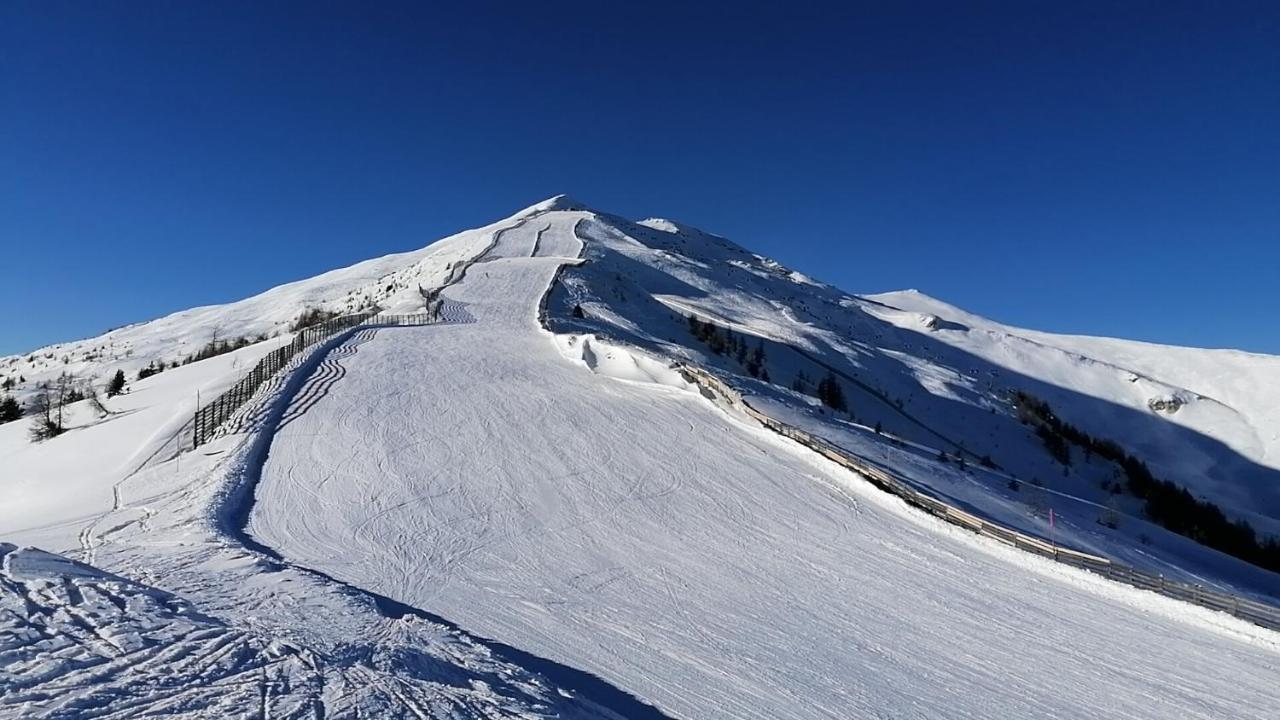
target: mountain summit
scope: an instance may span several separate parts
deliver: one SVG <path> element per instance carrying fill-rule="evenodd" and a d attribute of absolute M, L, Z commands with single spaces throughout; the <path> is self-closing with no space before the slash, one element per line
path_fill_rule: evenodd
<path fill-rule="evenodd" d="M 0 361 L 0 373 L 32 416 L 0 425 L 0 607 L 12 628 L 0 677 L 0 715 L 75 716 L 109 707 L 136 714 L 202 717 L 254 710 L 261 716 L 763 718 L 990 716 L 1264 717 L 1274 709 L 1274 634 L 1240 619 L 1280 597 L 1271 538 L 1280 532 L 1280 433 L 1271 415 L 1280 359 L 1011 329 L 914 292 L 860 297 L 813 279 L 719 237 L 669 220 L 626 221 L 559 195 L 487 226 L 286 285 L 232 304 L 199 308 Z M 1144 589 L 1081 568 L 1123 567 Z"/>

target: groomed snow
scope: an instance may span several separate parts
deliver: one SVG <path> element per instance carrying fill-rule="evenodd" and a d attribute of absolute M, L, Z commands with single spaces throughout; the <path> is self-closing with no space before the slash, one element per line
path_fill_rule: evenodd
<path fill-rule="evenodd" d="M 455 621 L 463 628 L 600 677 L 675 716 L 693 718 L 995 717 L 1273 718 L 1280 650 L 1273 633 L 1006 549 L 912 512 L 846 472 L 726 412 L 616 344 L 594 339 L 553 338 L 537 325 L 537 304 L 565 257 L 578 254 L 573 231 L 589 214 L 552 210 L 502 235 L 491 260 L 477 264 L 445 295 L 476 320 L 471 324 L 380 330 L 357 346 L 332 353 L 343 377 L 277 433 L 258 490 L 248 532 L 288 560 Z"/>
<path fill-rule="evenodd" d="M 1265 401 L 1280 384 L 1280 359 L 1222 351 L 1160 348 L 1100 339 L 1086 355 L 1042 334 L 1035 341 L 912 292 L 859 297 L 813 281 L 722 238 L 679 223 L 656 219 L 633 223 L 615 216 L 599 215 L 578 227 L 587 244 L 584 264 L 565 270 L 550 296 L 548 319 L 556 333 L 584 334 L 714 368 L 786 418 L 885 463 L 930 493 L 953 500 L 999 522 L 1048 537 L 1048 510 L 1053 509 L 1071 546 L 1104 554 L 1144 570 L 1280 603 L 1280 576 L 1175 534 L 1146 520 L 1142 500 L 1119 491 L 1125 479 L 1118 465 L 1074 448 L 1069 468 L 1058 463 L 1019 416 L 1014 392 L 1024 391 L 1048 401 L 1055 413 L 1095 436 L 1110 439 L 1149 464 L 1156 474 L 1220 505 L 1230 519 L 1247 520 L 1261 536 L 1280 536 L 1280 471 L 1264 463 L 1264 438 L 1280 432 Z M 851 407 L 848 414 L 823 413 L 814 392 L 817 380 L 834 371 Z M 722 352 L 694 335 L 686 322 L 689 315 L 735 333 L 743 350 Z M 770 382 L 752 379 L 746 357 L 762 351 Z M 966 454 L 967 469 L 937 460 L 941 452 Z M 1233 374 L 1225 379 L 1213 367 L 1220 358 Z M 998 468 L 993 473 L 979 466 L 984 456 Z M 1125 366 L 1131 360 L 1158 373 Z"/>
<path fill-rule="evenodd" d="M 0 717 L 260 716 L 265 717 L 662 717 L 706 718 L 983 717 L 1275 717 L 1280 646 L 1275 633 L 1019 553 L 908 510 L 851 475 L 705 399 L 669 366 L 674 357 L 730 372 L 757 404 L 888 466 L 914 483 L 1021 528 L 1045 530 L 1021 494 L 1002 490 L 1009 474 L 1057 472 L 1001 400 L 1010 387 L 1032 387 L 1100 435 L 1123 434 L 1190 484 L 1268 522 L 1271 488 L 1241 483 L 1232 468 L 1271 477 L 1276 426 L 1267 414 L 1276 358 L 1013 331 L 917 295 L 852 297 L 687 225 L 658 219 L 631 224 L 560 195 L 499 222 L 412 252 L 373 260 L 224 306 L 202 308 L 0 362 L 0 376 L 28 376 L 18 395 L 64 369 L 95 378 L 184 355 L 210 338 L 277 333 L 306 306 L 345 310 L 375 301 L 394 312 L 419 311 L 426 291 L 458 277 L 468 261 L 485 254 L 444 297 L 441 326 L 363 329 L 316 350 L 262 398 L 259 415 L 281 420 L 178 455 L 195 402 L 228 386 L 287 335 L 137 382 L 99 419 L 82 403 L 71 408 L 70 433 L 34 446 L 22 421 L 0 429 Z M 1109 469 L 1084 461 L 1050 487 L 1067 540 L 1151 569 L 1274 595 L 1274 576 L 1148 526 L 1127 506 L 1118 532 L 1093 523 L 1095 484 Z M 857 418 L 834 418 L 785 385 L 815 358 L 858 374 L 902 408 L 850 385 Z M 731 358 L 710 355 L 684 327 L 689 311 L 767 344 L 774 386 L 751 381 Z M 950 438 L 996 455 L 1005 471 L 960 470 L 932 459 Z M 1150 398 L 1191 399 L 1174 414 L 1147 409 Z M 537 303 L 550 286 L 548 319 L 558 336 L 539 329 Z M 899 445 L 872 431 L 879 420 Z M 248 518 L 249 546 L 237 528 Z"/>
<path fill-rule="evenodd" d="M 185 430 L 198 390 L 208 397 L 233 383 L 273 343 L 269 342 L 137 381 L 128 395 L 107 401 L 113 415 L 98 420 L 84 406 L 73 406 L 69 432 L 37 446 L 26 442 L 26 422 L 0 426 L 0 467 L 3 471 L 0 537 L 19 543 L 0 543 L 0 718 L 258 717 L 263 718 L 661 718 L 653 709 L 587 674 L 527 652 L 467 634 L 440 616 L 403 606 L 244 546 L 233 534 L 232 519 L 244 510 L 267 434 L 228 436 L 191 451 Z M 511 219 L 474 233 L 471 254 L 439 253 L 421 271 L 447 278 L 457 264 L 484 250 Z M 296 382 L 273 384 L 262 400 L 270 416 L 305 405 L 307 397 L 290 395 Z M 294 377 L 313 391 L 324 378 L 310 374 L 327 355 L 322 345 L 304 359 Z M 17 545 L 38 542 L 45 550 Z"/>

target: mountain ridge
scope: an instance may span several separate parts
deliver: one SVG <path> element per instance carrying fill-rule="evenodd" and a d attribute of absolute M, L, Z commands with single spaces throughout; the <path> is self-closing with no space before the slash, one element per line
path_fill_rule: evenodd
<path fill-rule="evenodd" d="M 586 266 L 565 268 L 551 294 L 551 326 L 558 332 L 588 332 L 667 357 L 697 359 L 741 375 L 745 366 L 713 355 L 685 329 L 684 316 L 693 312 L 769 346 L 773 392 L 790 404 L 812 402 L 797 376 L 838 368 L 854 383 L 850 419 L 929 447 L 948 437 L 976 459 L 987 456 L 1025 482 L 1068 473 L 1062 491 L 1100 505 L 1110 501 L 1096 489 L 1114 470 L 1085 463 L 1066 469 L 1056 466 L 1017 418 L 1012 394 L 1028 390 L 1093 435 L 1118 441 L 1153 468 L 1269 534 L 1280 534 L 1280 429 L 1267 421 L 1271 379 L 1280 377 L 1280 358 L 1039 332 L 1005 326 L 912 290 L 859 296 L 815 280 L 719 236 L 681 222 L 652 217 L 636 222 L 591 208 L 568 195 L 555 195 L 483 227 L 461 231 L 417 250 L 371 259 L 274 288 L 237 302 L 190 309 L 85 340 L 0 359 L 0 378 L 26 378 L 14 391 L 20 399 L 64 371 L 99 384 L 118 369 L 132 379 L 154 363 L 182 363 L 210 344 L 243 338 L 278 343 L 290 338 L 290 325 L 305 312 L 351 312 L 377 306 L 390 313 L 423 310 L 423 289 L 440 286 L 461 265 L 483 254 L 498 230 L 567 213 L 581 219 Z M 1223 358 L 1258 366 L 1216 376 L 1209 370 Z M 1170 356 L 1177 360 L 1176 373 L 1162 366 Z M 1140 517 L 1140 508 L 1128 501 L 1127 513 Z"/>

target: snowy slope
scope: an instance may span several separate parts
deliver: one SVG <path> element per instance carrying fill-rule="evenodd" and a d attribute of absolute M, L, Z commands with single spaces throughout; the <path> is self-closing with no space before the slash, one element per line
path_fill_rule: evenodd
<path fill-rule="evenodd" d="M 28 353 L 0 358 L 0 378 L 23 379 L 14 392 L 22 399 L 39 383 L 65 372 L 103 384 L 119 368 L 131 377 L 154 360 L 172 364 L 189 356 L 213 340 L 273 338 L 289 334 L 290 326 L 307 308 L 342 313 L 378 306 L 392 312 L 412 312 L 423 306 L 418 287 L 429 288 L 441 285 L 455 263 L 480 253 L 494 228 L 488 227 L 459 233 L 416 251 L 385 256 L 277 287 L 241 301 L 186 310 L 153 320 L 125 326 L 88 340 L 56 344 Z"/>
<path fill-rule="evenodd" d="M 1114 439 L 1147 462 L 1159 475 L 1219 504 L 1232 517 L 1247 520 L 1263 534 L 1280 535 L 1280 471 L 1265 465 L 1266 439 L 1278 431 L 1266 402 L 1280 383 L 1280 359 L 1249 355 L 1231 377 L 1232 393 L 1220 379 L 1178 386 L 1222 352 L 1187 349 L 1163 354 L 1169 364 L 1185 363 L 1177 373 L 1125 368 L 1128 354 L 1106 361 L 1037 341 L 983 330 L 979 319 L 926 304 L 895 306 L 892 299 L 921 299 L 917 294 L 862 298 L 822 284 L 716 236 L 663 219 L 633 223 L 610 215 L 583 223 L 587 263 L 565 272 L 551 299 L 551 326 L 559 332 L 596 334 L 672 357 L 718 368 L 778 413 L 840 443 L 854 442 L 936 493 L 1008 524 L 1048 537 L 1046 505 L 1065 519 L 1069 543 L 1155 571 L 1269 597 L 1280 597 L 1280 577 L 1167 532 L 1145 520 L 1137 498 L 1114 495 L 1102 486 L 1117 480 L 1118 467 L 1094 458 L 1077 457 L 1068 472 L 1048 455 L 1039 439 L 1019 420 L 1012 393 L 1021 389 L 1048 401 L 1058 414 L 1099 437 Z M 691 334 L 685 317 L 691 314 L 736 333 L 750 350 L 762 349 L 771 384 L 751 379 L 741 358 L 716 353 Z M 818 413 L 812 384 L 830 370 L 838 372 L 852 408 L 852 419 Z M 962 448 L 972 466 L 985 454 L 1001 469 L 997 473 L 970 466 L 963 474 L 929 459 Z M 1175 413 L 1152 410 L 1150 400 L 1191 398 Z M 1194 399 L 1212 392 L 1226 398 L 1247 395 L 1261 399 L 1229 406 L 1215 399 Z M 1098 518 L 1111 511 L 1121 518 L 1118 529 L 1099 526 Z M 789 391 L 799 372 L 810 378 L 806 394 Z M 1019 485 L 1045 489 L 1015 494 L 1007 490 L 1015 477 Z M 878 425 L 885 435 L 868 432 Z"/>
<path fill-rule="evenodd" d="M 441 326 L 355 329 L 312 351 L 260 400 L 264 421 L 190 452 L 185 428 L 197 400 L 228 386 L 288 334 L 136 382 L 103 419 L 77 405 L 68 434 L 34 446 L 23 423 L 0 424 L 0 542 L 0 661 L 0 716 L 220 715 L 233 705 L 271 717 L 1032 717 L 1271 717 L 1280 649 L 1274 633 L 1017 553 L 917 514 L 840 469 L 697 394 L 670 366 L 681 359 L 711 367 L 774 415 L 823 435 L 945 498 L 1029 532 L 1047 532 L 1027 493 L 1008 490 L 1010 476 L 1045 478 L 1063 542 L 1148 568 L 1260 596 L 1280 597 L 1275 576 L 1159 530 L 1130 506 L 1118 531 L 1096 526 L 1104 466 L 1082 461 L 1065 477 L 1009 408 L 1009 389 L 1031 390 L 1095 433 L 1130 437 L 1163 468 L 1263 527 L 1277 518 L 1267 486 L 1239 479 L 1272 477 L 1265 393 L 1274 387 L 1274 358 L 1248 356 L 1215 377 L 1210 351 L 1149 352 L 1121 341 L 1040 336 L 981 322 L 917 296 L 853 297 L 693 228 L 662 219 L 632 223 L 560 197 L 415 252 L 373 260 L 228 305 L 190 311 L 0 363 L 0 375 L 26 373 L 26 388 L 65 369 L 96 377 L 186 355 L 209 338 L 277 334 L 306 307 L 418 309 L 424 291 L 446 285 Z M 766 352 L 769 383 L 689 334 L 688 312 L 733 329 Z M 832 368 L 841 372 L 855 413 L 837 418 L 789 384 Z M 996 471 L 937 463 L 935 454 L 961 443 L 1000 462 Z M 1204 396 L 1170 415 L 1148 409 L 1147 400 L 1182 393 Z"/>
<path fill-rule="evenodd" d="M 946 717 L 1266 717 L 1275 706 L 1276 644 L 1270 635 L 1016 553 L 914 513 L 844 471 L 708 402 L 660 360 L 585 335 L 550 337 L 538 324 L 536 306 L 561 261 L 578 254 L 577 236 L 586 238 L 588 263 L 601 221 L 591 213 L 554 211 L 504 234 L 491 255 L 444 295 L 465 308 L 473 323 L 425 328 L 389 328 L 333 354 L 343 379 L 275 436 L 248 528 L 254 539 L 289 559 L 415 606 L 432 608 L 471 630 L 601 676 L 674 716 L 705 718 Z"/>
<path fill-rule="evenodd" d="M 0 717 L 245 717 L 568 718 L 661 717 L 646 705 L 588 675 L 512 647 L 468 634 L 439 616 L 402 605 L 246 547 L 234 533 L 234 519 L 253 498 L 245 493 L 247 475 L 261 463 L 263 433 L 223 438 L 190 452 L 188 422 L 198 389 L 208 397 L 231 384 L 278 339 L 137 381 L 131 393 L 108 402 L 112 415 L 97 419 L 81 404 L 72 408 L 69 432 L 37 446 L 27 442 L 25 422 L 0 425 L 0 539 L 0 597 Z M 487 249 L 506 222 L 470 234 L 468 251 L 431 249 L 437 265 L 417 268 L 439 279 L 453 274 L 444 270 Z M 282 383 L 261 400 L 278 420 L 292 383 Z M 293 374 L 300 379 L 310 378 L 318 361 L 315 352 Z M 38 543 L 44 550 L 17 546 Z"/>
<path fill-rule="evenodd" d="M 1209 350 L 1161 345 L 1109 338 L 1057 335 L 1006 326 L 966 312 L 916 291 L 875 295 L 868 298 L 909 312 L 929 315 L 967 328 L 937 334 L 940 339 L 986 357 L 994 357 L 999 347 L 1037 345 L 1037 352 L 1023 355 L 1027 365 L 1014 369 L 1040 377 L 1058 375 L 1063 385 L 1114 402 L 1123 402 L 1141 410 L 1150 408 L 1150 401 L 1176 399 L 1184 405 L 1164 416 L 1170 421 L 1215 439 L 1248 460 L 1271 469 L 1280 469 L 1280 423 L 1275 423 L 1275 408 L 1280 406 L 1280 358 L 1232 350 Z M 1090 375 L 1108 377 L 1113 371 L 1123 374 L 1123 381 L 1132 387 L 1127 391 L 1091 379 Z M 1053 370 L 1053 362 L 1067 366 L 1064 370 Z"/>

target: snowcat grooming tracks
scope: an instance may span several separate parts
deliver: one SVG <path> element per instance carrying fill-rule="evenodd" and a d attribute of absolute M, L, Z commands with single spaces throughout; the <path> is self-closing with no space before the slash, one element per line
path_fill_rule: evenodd
<path fill-rule="evenodd" d="M 860 457 L 804 430 L 779 421 L 755 409 L 734 389 L 721 379 L 702 369 L 681 363 L 677 368 L 686 379 L 697 385 L 704 396 L 714 400 L 717 396 L 740 408 L 751 418 L 770 430 L 795 441 L 861 476 L 879 488 L 947 522 L 1012 546 L 1073 567 L 1084 569 L 1121 583 L 1213 610 L 1223 612 L 1267 629 L 1280 631 L 1280 608 L 1202 586 L 1179 582 L 1114 562 L 1107 558 L 1067 548 L 989 521 L 916 490 L 906 483 Z"/>
<path fill-rule="evenodd" d="M 217 437 L 244 405 L 256 396 L 261 387 L 274 379 L 283 370 L 289 368 L 294 358 L 302 352 L 340 333 L 357 327 L 412 326 L 432 324 L 437 321 L 428 314 L 378 315 L 376 310 L 337 317 L 299 331 L 289 344 L 278 348 L 263 358 L 230 389 L 196 410 L 192 423 L 192 450 Z"/>

